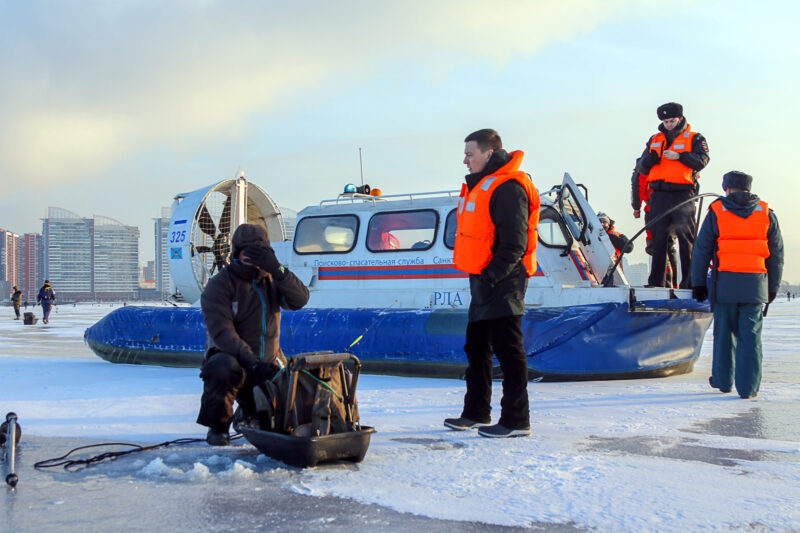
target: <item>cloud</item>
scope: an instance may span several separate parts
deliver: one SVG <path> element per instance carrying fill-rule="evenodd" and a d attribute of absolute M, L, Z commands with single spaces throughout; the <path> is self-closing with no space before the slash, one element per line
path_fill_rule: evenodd
<path fill-rule="evenodd" d="M 246 138 L 255 121 L 280 108 L 295 91 L 340 91 L 397 62 L 411 63 L 421 71 L 447 69 L 479 61 L 503 65 L 517 54 L 534 54 L 546 45 L 590 29 L 622 7 L 623 1 L 600 3 L 593 1 L 447 1 L 428 2 L 191 2 L 49 3 L 26 2 L 0 8 L 0 47 L 7 51 L 0 59 L 5 81 L 0 96 L 0 179 L 15 178 L 33 187 L 49 183 L 68 183 L 100 175 L 110 167 L 153 146 L 167 146 L 174 151 L 194 150 L 213 142 L 236 142 Z"/>

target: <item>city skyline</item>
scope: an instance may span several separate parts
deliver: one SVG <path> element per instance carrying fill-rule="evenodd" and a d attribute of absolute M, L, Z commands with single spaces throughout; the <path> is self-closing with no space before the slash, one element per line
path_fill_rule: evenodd
<path fill-rule="evenodd" d="M 262 4 L 178 1 L 167 5 L 145 0 L 115 5 L 0 1 L 0 64 L 5 76 L 0 92 L 0 225 L 20 233 L 35 232 L 48 205 L 64 205 L 81 212 L 111 213 L 127 223 L 143 229 L 174 196 L 237 175 L 241 169 L 279 204 L 296 210 L 336 196 L 346 183 L 360 183 L 360 147 L 366 182 L 389 193 L 458 189 L 463 179 L 463 137 L 482 126 L 498 129 L 507 147 L 526 151 L 523 167 L 542 191 L 559 182 L 565 171 L 588 187 L 592 205 L 615 218 L 617 230 L 632 236 L 643 223 L 633 218 L 629 198 L 629 180 L 634 161 L 657 126 L 656 106 L 669 101 L 682 102 L 688 122 L 708 139 L 711 161 L 700 177 L 701 192 L 720 193 L 721 174 L 736 168 L 754 175 L 754 190 L 777 212 L 786 245 L 785 279 L 796 284 L 800 277 L 800 214 L 793 204 L 800 191 L 791 158 L 800 110 L 793 100 L 798 86 L 798 46 L 791 26 L 800 13 L 797 2 L 775 1 L 760 5 L 738 1 L 672 2 L 668 16 L 663 4 L 650 1 L 479 2 L 470 0 L 426 2 Z M 142 231 L 142 261 L 154 259 L 154 232 Z M 638 240 L 631 261 L 645 262 L 644 243 Z"/>

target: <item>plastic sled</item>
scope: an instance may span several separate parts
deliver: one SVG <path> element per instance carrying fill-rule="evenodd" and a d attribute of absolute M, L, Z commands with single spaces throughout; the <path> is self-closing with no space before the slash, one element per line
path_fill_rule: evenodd
<path fill-rule="evenodd" d="M 361 463 L 366 454 L 374 428 L 360 425 L 358 418 L 355 395 L 361 365 L 358 359 L 350 353 L 314 352 L 295 356 L 289 362 L 286 368 L 289 386 L 279 393 L 277 388 L 272 388 L 275 402 L 269 401 L 279 413 L 269 412 L 278 418 L 279 422 L 265 427 L 259 423 L 259 417 L 246 416 L 239 408 L 234 418 L 234 428 L 262 453 L 290 465 L 302 468 L 315 466 L 320 463 L 341 460 Z M 300 374 L 315 370 L 321 372 L 339 372 L 347 430 L 323 434 L 312 434 L 312 423 L 303 423 L 297 403 L 298 379 Z M 346 378 L 343 363 L 347 361 L 355 363 L 351 379 Z"/>

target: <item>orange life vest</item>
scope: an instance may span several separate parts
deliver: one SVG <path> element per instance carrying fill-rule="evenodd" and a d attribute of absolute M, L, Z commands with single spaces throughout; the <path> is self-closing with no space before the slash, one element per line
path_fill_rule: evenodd
<path fill-rule="evenodd" d="M 651 137 L 650 142 L 650 150 L 656 152 L 662 157 L 659 163 L 652 167 L 648 175 L 648 182 L 659 181 L 680 184 L 693 184 L 693 170 L 689 167 L 681 163 L 679 159 L 674 160 L 668 159 L 663 157 L 663 152 L 668 149 L 679 153 L 691 151 L 693 139 L 697 132 L 690 131 L 690 126 L 688 123 L 685 131 L 677 136 L 671 145 L 667 147 L 667 140 L 665 134 L 660 131 Z"/>
<path fill-rule="evenodd" d="M 462 187 L 457 213 L 457 230 L 454 251 L 454 263 L 457 269 L 472 274 L 480 274 L 490 261 L 493 255 L 493 247 L 495 235 L 495 227 L 489 211 L 491 197 L 497 187 L 510 180 L 515 180 L 522 185 L 528 197 L 529 211 L 528 217 L 527 246 L 522 261 L 529 277 L 533 276 L 537 267 L 535 252 L 538 236 L 537 230 L 539 219 L 540 200 L 538 192 L 529 177 L 519 169 L 524 153 L 520 151 L 510 152 L 512 160 L 492 175 L 485 177 L 469 191 L 465 183 Z"/>
<path fill-rule="evenodd" d="M 621 234 L 614 229 L 614 227 L 612 227 L 607 230 L 608 235 L 614 235 L 621 238 Z M 613 258 L 615 260 L 622 254 L 621 250 L 615 246 L 614 245 L 615 250 L 615 254 Z"/>
<path fill-rule="evenodd" d="M 761 201 L 751 215 L 745 218 L 736 215 L 725 208 L 721 201 L 714 201 L 709 208 L 716 214 L 719 232 L 717 244 L 718 271 L 722 271 L 746 273 L 766 273 L 765 259 L 770 255 L 768 245 L 767 234 L 770 224 L 768 206 L 766 202 Z"/>

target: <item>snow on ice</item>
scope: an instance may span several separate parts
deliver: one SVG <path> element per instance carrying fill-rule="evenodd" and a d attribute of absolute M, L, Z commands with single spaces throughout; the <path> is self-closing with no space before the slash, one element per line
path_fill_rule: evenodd
<path fill-rule="evenodd" d="M 256 492 L 269 485 L 312 497 L 340 497 L 429 518 L 523 527 L 564 524 L 601 531 L 762 530 L 798 530 L 800 523 L 800 363 L 798 359 L 800 303 L 780 301 L 772 305 L 764 327 L 764 378 L 758 399 L 745 401 L 734 394 L 724 395 L 709 388 L 711 331 L 708 335 L 700 358 L 692 374 L 661 379 L 572 383 L 530 383 L 533 437 L 504 440 L 480 438 L 475 432 L 451 432 L 442 427 L 442 418 L 459 415 L 465 387 L 462 381 L 363 375 L 358 393 L 362 422 L 377 429 L 364 462 L 358 464 L 340 463 L 300 471 L 263 456 L 242 439 L 224 449 L 198 444 L 125 457 L 91 467 L 92 475 L 187 486 L 216 483 L 223 492 L 241 484 Z M 96 357 L 82 343 L 83 331 L 111 308 L 85 305 L 59 308 L 49 325 L 24 326 L 9 319 L 0 321 L 0 410 L 16 412 L 23 428 L 22 451 L 29 437 L 152 443 L 184 437 L 203 437 L 206 429 L 194 424 L 202 387 L 197 370 L 109 364 Z M 497 416 L 501 391 L 499 382 L 494 387 L 494 411 Z M 51 506 L 61 500 L 42 491 L 39 497 Z M 88 478 L 78 476 L 74 484 L 89 483 Z M 71 479 L 59 470 L 58 480 Z M 24 456 L 30 462 L 47 458 Z"/>

